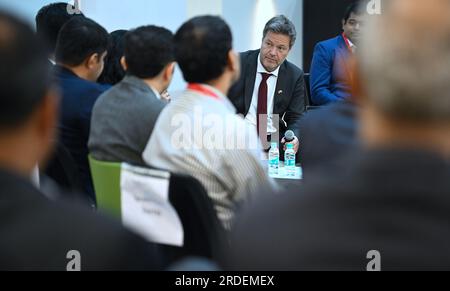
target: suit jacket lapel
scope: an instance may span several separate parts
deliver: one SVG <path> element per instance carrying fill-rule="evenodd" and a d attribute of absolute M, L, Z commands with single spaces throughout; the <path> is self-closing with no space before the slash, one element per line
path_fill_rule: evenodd
<path fill-rule="evenodd" d="M 286 86 L 286 81 L 288 77 L 286 68 L 286 63 L 284 62 L 281 66 L 279 72 L 277 82 L 274 99 L 274 108 L 273 110 L 274 114 L 281 114 L 285 112 L 281 112 L 283 107 L 283 103 L 285 100 L 286 94 L 285 90 Z"/>
<path fill-rule="evenodd" d="M 259 51 L 256 51 L 254 54 L 249 57 L 247 61 L 246 68 L 248 68 L 248 71 L 246 72 L 245 93 L 245 115 L 247 115 L 249 111 L 252 100 L 253 93 L 256 79 L 257 66 Z"/>

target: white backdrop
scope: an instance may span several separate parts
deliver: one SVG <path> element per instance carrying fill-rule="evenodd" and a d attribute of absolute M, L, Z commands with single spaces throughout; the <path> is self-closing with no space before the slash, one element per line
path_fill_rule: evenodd
<path fill-rule="evenodd" d="M 264 24 L 272 17 L 278 14 L 284 14 L 295 23 L 298 34 L 298 40 L 289 57 L 290 61 L 302 67 L 302 44 L 303 28 L 302 24 L 303 12 L 303 0 L 131 0 L 127 1 L 119 0 L 80 0 L 81 8 L 86 15 L 101 24 L 109 31 L 120 29 L 130 29 L 138 26 L 152 24 L 166 27 L 175 32 L 183 22 L 193 16 L 207 14 L 221 15 L 230 25 L 234 36 L 234 46 L 237 51 L 243 51 L 259 48 L 261 41 Z M 37 12 L 43 6 L 58 0 L 0 0 L 0 8 L 5 8 L 19 15 L 26 20 L 34 24 L 34 18 Z M 177 91 L 183 89 L 185 85 L 178 69 L 170 90 Z"/>

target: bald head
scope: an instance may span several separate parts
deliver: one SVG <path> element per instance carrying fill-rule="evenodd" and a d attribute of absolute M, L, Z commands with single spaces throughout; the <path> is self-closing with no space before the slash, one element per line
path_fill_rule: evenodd
<path fill-rule="evenodd" d="M 397 119 L 425 122 L 431 122 L 450 121 L 450 0 L 390 0 L 383 1 L 382 14 L 378 16 L 369 16 L 365 32 L 362 37 L 359 52 L 359 67 L 362 86 L 369 101 L 373 105 L 381 112 Z"/>

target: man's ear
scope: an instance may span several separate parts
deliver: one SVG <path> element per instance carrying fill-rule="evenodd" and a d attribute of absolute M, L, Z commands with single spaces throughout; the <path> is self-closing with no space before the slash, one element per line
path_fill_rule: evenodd
<path fill-rule="evenodd" d="M 346 24 L 346 23 L 345 19 L 342 19 L 342 30 L 344 30 L 344 28 Z"/>
<path fill-rule="evenodd" d="M 240 71 L 240 60 L 239 55 L 234 52 L 234 50 L 230 50 L 228 54 L 228 66 L 231 71 L 236 72 Z"/>
<path fill-rule="evenodd" d="M 122 67 L 124 70 L 125 71 L 127 71 L 128 67 L 125 56 L 122 56 L 120 60 L 120 63 Z"/>
<path fill-rule="evenodd" d="M 97 53 L 95 53 L 91 55 L 86 59 L 85 64 L 88 70 L 89 69 L 93 69 L 100 61 L 100 55 Z"/>
<path fill-rule="evenodd" d="M 175 67 L 176 63 L 174 62 L 167 64 L 164 70 L 163 77 L 164 80 L 171 81 L 173 77 L 175 69 Z"/>
<path fill-rule="evenodd" d="M 233 51 L 235 50 L 230 50 L 228 54 L 228 69 L 232 74 L 232 83 L 237 82 L 235 81 L 239 80 L 241 74 L 240 59 L 240 55 Z"/>

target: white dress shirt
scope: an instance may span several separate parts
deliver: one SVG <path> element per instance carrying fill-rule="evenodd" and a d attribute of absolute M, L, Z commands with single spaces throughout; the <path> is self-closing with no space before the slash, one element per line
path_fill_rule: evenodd
<path fill-rule="evenodd" d="M 264 67 L 261 62 L 259 53 L 258 57 L 256 78 L 252 98 L 252 100 L 249 111 L 245 119 L 250 125 L 256 129 L 257 125 L 257 113 L 258 97 L 259 89 L 262 79 L 262 73 L 273 74 L 267 79 L 268 90 L 267 95 L 268 99 L 267 102 L 268 116 L 267 131 L 268 135 L 278 132 L 273 123 L 274 98 L 279 72 L 280 66 L 274 72 L 268 72 Z"/>
<path fill-rule="evenodd" d="M 228 230 L 231 226 L 234 216 L 234 211 L 244 202 L 257 193 L 258 188 L 276 188 L 275 182 L 268 176 L 267 171 L 260 160 L 261 146 L 254 130 L 240 117 L 236 113 L 236 109 L 225 96 L 213 87 L 202 85 L 220 97 L 216 99 L 195 91 L 188 90 L 168 105 L 161 113 L 146 148 L 143 153 L 143 159 L 148 165 L 171 172 L 190 175 L 197 179 L 205 188 L 215 207 L 219 219 Z M 212 149 L 202 146 L 208 133 L 214 134 L 216 141 L 228 142 L 232 140 L 232 146 Z M 215 122 L 222 122 L 227 128 L 218 127 L 213 133 L 211 125 L 208 121 L 213 116 L 217 117 Z M 242 137 L 246 142 L 256 143 L 254 148 L 244 146 L 240 148 L 237 141 Z M 183 121 L 191 127 L 183 131 L 178 121 Z M 183 147 L 178 141 L 183 141 Z"/>

